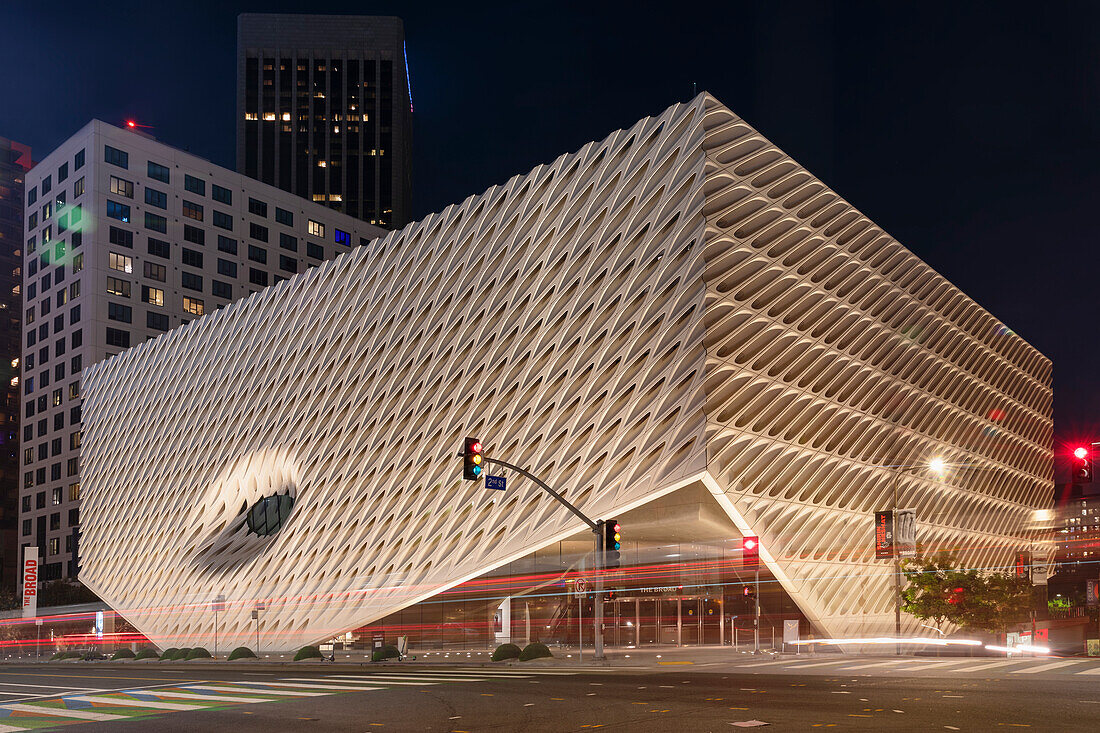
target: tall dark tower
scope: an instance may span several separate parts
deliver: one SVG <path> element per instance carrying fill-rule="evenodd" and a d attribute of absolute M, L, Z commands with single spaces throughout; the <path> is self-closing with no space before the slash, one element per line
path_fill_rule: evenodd
<path fill-rule="evenodd" d="M 20 475 L 18 451 L 21 396 L 20 388 L 23 299 L 22 295 L 23 235 L 25 188 L 25 175 L 32 165 L 30 148 L 0 137 L 0 394 L 5 395 L 0 405 L 0 584 L 13 589 L 21 560 L 18 533 Z"/>
<path fill-rule="evenodd" d="M 401 227 L 410 220 L 411 172 L 411 98 L 402 19 L 393 17 L 279 14 L 241 14 L 238 19 L 237 70 L 237 171 L 363 220 L 389 228 Z"/>

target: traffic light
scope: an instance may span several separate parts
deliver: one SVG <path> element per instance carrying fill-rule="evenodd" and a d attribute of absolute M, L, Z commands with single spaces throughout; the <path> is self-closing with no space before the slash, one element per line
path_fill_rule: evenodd
<path fill-rule="evenodd" d="M 742 540 L 742 551 L 743 569 L 754 570 L 759 567 L 759 541 L 757 536 L 745 536 Z"/>
<path fill-rule="evenodd" d="M 604 524 L 604 568 L 620 568 L 621 531 L 621 526 L 615 519 L 607 520 Z"/>
<path fill-rule="evenodd" d="M 1092 483 L 1093 479 L 1093 459 L 1090 449 L 1084 446 L 1078 446 L 1073 450 L 1071 462 L 1073 484 L 1085 484 Z"/>
<path fill-rule="evenodd" d="M 483 461 L 482 451 L 483 449 L 482 443 L 476 438 L 467 437 L 464 442 L 463 461 L 463 479 L 476 481 L 480 478 L 483 470 L 481 465 Z"/>
<path fill-rule="evenodd" d="M 957 587 L 950 592 L 947 600 L 948 604 L 957 605 L 965 599 L 965 589 L 961 587 Z"/>

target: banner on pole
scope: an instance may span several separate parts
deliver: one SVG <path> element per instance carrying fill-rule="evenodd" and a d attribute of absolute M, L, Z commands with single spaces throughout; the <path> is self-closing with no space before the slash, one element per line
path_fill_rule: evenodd
<path fill-rule="evenodd" d="M 22 583 L 23 595 L 23 610 L 22 617 L 27 618 L 37 617 L 37 597 L 39 574 L 38 546 L 26 546 L 24 550 L 24 557 Z"/>
<path fill-rule="evenodd" d="M 877 511 L 875 515 L 875 559 L 888 559 L 893 557 L 894 549 L 894 524 L 892 511 Z"/>
<path fill-rule="evenodd" d="M 896 550 L 900 558 L 915 558 L 917 553 L 916 544 L 916 521 L 915 510 L 896 510 L 894 518 L 894 529 Z"/>

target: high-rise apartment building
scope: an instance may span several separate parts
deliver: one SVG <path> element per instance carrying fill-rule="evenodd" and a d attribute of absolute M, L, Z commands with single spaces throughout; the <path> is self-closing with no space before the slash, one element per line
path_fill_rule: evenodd
<path fill-rule="evenodd" d="M 21 314 L 23 205 L 25 175 L 32 165 L 30 148 L 0 136 L 0 387 L 5 397 L 0 407 L 0 584 L 10 584 L 17 575 L 18 557 L 17 525 L 19 485 L 18 434 L 20 398 L 19 389 L 21 340 L 20 319 Z"/>
<path fill-rule="evenodd" d="M 26 176 L 24 300 L 20 517 L 20 545 L 38 545 L 44 581 L 73 575 L 81 492 L 81 371 L 85 367 L 166 332 L 381 235 L 384 230 L 221 167 L 137 133 L 94 120 L 38 163 Z M 128 409 L 142 410 L 159 397 L 155 391 L 136 396 Z M 180 450 L 202 437 L 197 433 L 177 436 Z"/>
<path fill-rule="evenodd" d="M 412 105 L 402 19 L 392 17 L 277 14 L 241 14 L 238 19 L 237 76 L 237 171 L 363 220 L 389 228 L 401 227 L 410 220 Z"/>

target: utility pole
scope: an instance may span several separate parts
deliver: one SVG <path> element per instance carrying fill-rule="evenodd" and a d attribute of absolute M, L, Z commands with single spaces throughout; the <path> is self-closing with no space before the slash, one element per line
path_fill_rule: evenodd
<path fill-rule="evenodd" d="M 759 566 L 756 567 L 755 574 L 755 589 L 754 600 L 755 604 L 754 617 L 754 654 L 759 654 L 760 648 L 759 643 L 760 621 L 761 610 L 760 607 L 760 579 Z"/>
<path fill-rule="evenodd" d="M 892 539 L 893 545 L 894 581 L 895 628 L 895 654 L 901 656 L 901 568 L 899 547 L 897 541 L 898 519 L 898 499 L 899 469 L 895 468 L 893 472 L 893 534 Z"/>
<path fill-rule="evenodd" d="M 595 566 L 594 625 L 594 659 L 599 660 L 605 659 L 602 628 L 603 622 L 603 584 L 604 532 L 605 521 L 598 519 L 595 534 Z"/>

